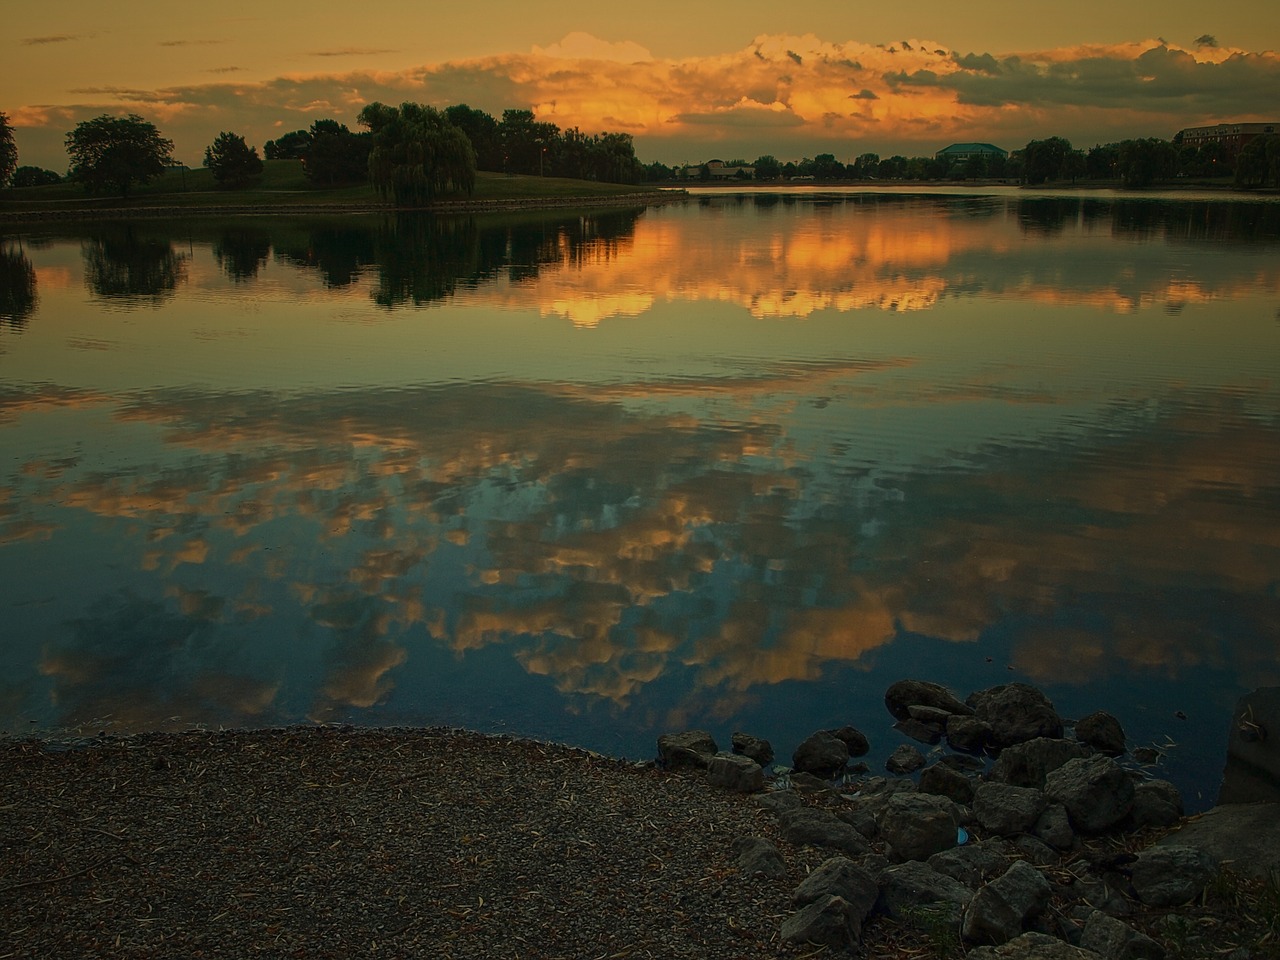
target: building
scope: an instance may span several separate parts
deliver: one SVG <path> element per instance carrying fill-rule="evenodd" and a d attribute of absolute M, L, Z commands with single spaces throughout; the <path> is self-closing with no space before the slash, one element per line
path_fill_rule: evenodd
<path fill-rule="evenodd" d="M 729 166 L 723 161 L 716 158 L 700 165 L 687 165 L 681 169 L 680 176 L 685 179 L 700 179 L 702 168 L 707 168 L 710 180 L 743 179 L 753 179 L 755 167 L 751 166 Z"/>
<path fill-rule="evenodd" d="M 1200 147 L 1210 143 L 1217 143 L 1223 146 L 1231 157 L 1236 156 L 1245 144 L 1259 136 L 1280 134 L 1280 122 L 1237 122 L 1187 128 L 1180 131 L 1173 140 L 1187 146 Z"/>
<path fill-rule="evenodd" d="M 981 156 L 992 159 L 997 157 L 1003 159 L 1008 158 L 1008 151 L 989 143 L 981 142 L 968 142 L 964 143 L 954 143 L 938 151 L 935 155 L 935 159 L 956 162 L 962 162 L 976 156 Z"/>

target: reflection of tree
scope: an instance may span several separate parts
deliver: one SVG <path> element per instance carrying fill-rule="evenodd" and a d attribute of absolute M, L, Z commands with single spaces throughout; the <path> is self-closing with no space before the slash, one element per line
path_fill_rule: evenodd
<path fill-rule="evenodd" d="M 0 328 L 8 328 L 16 331 L 24 328 L 28 319 L 34 311 L 37 302 L 36 289 L 36 277 L 33 265 L 21 249 L 0 248 Z"/>
<path fill-rule="evenodd" d="M 186 258 L 175 253 L 170 241 L 140 237 L 132 225 L 108 227 L 81 244 L 88 287 L 97 296 L 108 300 L 137 301 L 148 300 L 157 305 L 173 293 L 178 283 L 185 280 Z"/>
<path fill-rule="evenodd" d="M 271 248 L 270 235 L 263 229 L 252 227 L 237 227 L 224 230 L 214 245 L 213 252 L 218 262 L 231 280 L 239 282 L 256 278 L 261 268 L 267 264 Z"/>
<path fill-rule="evenodd" d="M 364 267 L 376 262 L 375 228 L 365 223 L 321 223 L 306 225 L 302 235 L 288 234 L 274 242 L 277 261 L 317 270 L 326 286 L 332 288 L 348 286 L 356 280 Z"/>
<path fill-rule="evenodd" d="M 1035 197 L 1037 198 L 1020 199 L 1017 204 L 1017 215 L 1023 230 L 1029 234 L 1054 235 L 1063 232 L 1068 222 L 1073 222 L 1081 215 L 1081 199 L 1072 197 Z"/>
<path fill-rule="evenodd" d="M 459 281 L 480 274 L 480 252 L 475 221 L 470 218 L 400 215 L 384 222 L 377 236 L 378 285 L 372 297 L 380 306 L 391 307 L 407 303 L 420 304 L 447 298 L 453 294 Z"/>

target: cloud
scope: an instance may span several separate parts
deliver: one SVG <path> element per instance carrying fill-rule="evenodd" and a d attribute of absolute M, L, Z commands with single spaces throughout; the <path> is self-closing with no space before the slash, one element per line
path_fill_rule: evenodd
<path fill-rule="evenodd" d="M 875 100 L 879 99 L 879 95 L 867 88 L 864 88 L 856 94 L 849 95 L 849 99 L 862 100 Z"/>
<path fill-rule="evenodd" d="M 164 47 L 174 47 L 195 46 L 216 45 L 224 43 L 227 41 L 215 39 L 177 39 L 173 40 L 160 41 L 158 45 Z"/>
<path fill-rule="evenodd" d="M 677 114 L 668 121 L 676 123 L 760 127 L 788 127 L 801 125 L 804 121 L 789 110 L 787 106 L 776 101 L 769 104 L 760 103 L 744 97 L 736 103 L 725 107 L 716 107 L 709 111 Z"/>
<path fill-rule="evenodd" d="M 1193 41 L 1197 47 L 1202 47 L 1217 48 L 1219 44 L 1217 40 L 1213 35 L 1207 34 L 1202 34 Z"/>
<path fill-rule="evenodd" d="M 394 49 L 384 48 L 348 47 L 338 49 L 314 51 L 309 52 L 309 56 L 326 58 L 331 57 L 362 56 L 372 56 L 399 52 Z"/>
<path fill-rule="evenodd" d="M 533 54 L 552 58 L 567 59 L 613 61 L 621 63 L 639 63 L 652 61 L 653 57 L 648 49 L 631 41 L 613 42 L 606 41 L 584 32 L 572 32 L 556 43 L 545 48 L 533 46 Z"/>
<path fill-rule="evenodd" d="M 60 35 L 51 35 L 25 38 L 20 41 L 22 45 L 28 46 L 54 44 L 74 41 L 84 38 L 80 35 L 66 34 Z"/>

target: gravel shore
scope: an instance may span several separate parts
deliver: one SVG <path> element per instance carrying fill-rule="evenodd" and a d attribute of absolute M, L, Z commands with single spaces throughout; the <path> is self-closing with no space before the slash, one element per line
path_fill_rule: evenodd
<path fill-rule="evenodd" d="M 744 834 L 777 838 L 777 824 L 751 798 L 717 791 L 698 776 L 678 775 L 557 745 L 446 730 L 377 730 L 325 727 L 262 731 L 198 732 L 97 739 L 70 747 L 27 740 L 0 740 L 0 958 L 157 957 L 706 958 L 747 958 L 809 953 L 782 945 L 776 931 L 808 863 L 797 862 L 789 882 L 744 878 L 735 866 L 731 842 Z"/>

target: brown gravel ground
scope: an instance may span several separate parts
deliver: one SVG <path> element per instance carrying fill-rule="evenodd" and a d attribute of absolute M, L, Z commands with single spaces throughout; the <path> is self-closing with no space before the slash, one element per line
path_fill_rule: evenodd
<path fill-rule="evenodd" d="M 737 873 L 730 845 L 741 834 L 776 835 L 773 819 L 748 798 L 712 790 L 698 777 L 674 775 L 556 745 L 442 730 L 370 730 L 328 727 L 244 732 L 195 732 L 98 739 L 68 749 L 34 741 L 0 740 L 0 958 L 157 957 L 736 958 L 799 956 L 812 950 L 784 950 L 776 931 L 805 865 L 797 859 L 793 882 L 750 880 Z"/>

